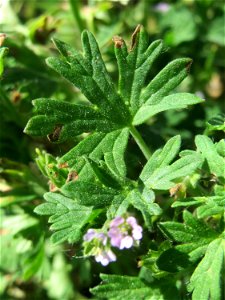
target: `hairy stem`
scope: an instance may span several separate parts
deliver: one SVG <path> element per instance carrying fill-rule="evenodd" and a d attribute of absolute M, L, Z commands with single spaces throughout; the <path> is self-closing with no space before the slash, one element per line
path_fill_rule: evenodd
<path fill-rule="evenodd" d="M 147 160 L 151 157 L 151 152 L 149 148 L 144 141 L 140 134 L 134 126 L 132 126 L 128 129 L 130 129 L 130 133 L 131 133 L 134 139 L 138 145 L 144 155 Z"/>
<path fill-rule="evenodd" d="M 79 1 L 75 0 L 70 0 L 70 5 L 75 19 L 79 28 L 80 32 L 82 32 L 85 28 L 83 20 L 80 14 L 80 9 L 79 5 L 80 7 Z"/>

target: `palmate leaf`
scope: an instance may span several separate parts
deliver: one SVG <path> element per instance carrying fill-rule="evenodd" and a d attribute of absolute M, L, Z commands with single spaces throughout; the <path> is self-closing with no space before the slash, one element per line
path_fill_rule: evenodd
<path fill-rule="evenodd" d="M 83 55 L 65 43 L 58 40 L 54 40 L 55 45 L 61 54 L 61 57 L 52 57 L 47 59 L 47 64 L 72 83 L 81 91 L 90 103 L 90 105 L 78 105 L 47 99 L 38 99 L 32 103 L 36 108 L 37 115 L 30 119 L 25 129 L 25 132 L 32 135 L 48 136 L 52 142 L 61 142 L 84 132 L 111 132 L 117 129 L 122 129 L 126 128 L 133 133 L 133 125 L 137 125 L 142 123 L 150 117 L 164 110 L 182 108 L 190 104 L 198 103 L 202 101 L 200 98 L 189 94 L 182 94 L 168 95 L 187 75 L 191 63 L 191 59 L 179 59 L 167 65 L 145 88 L 147 76 L 153 63 L 162 51 L 162 45 L 161 41 L 156 41 L 149 45 L 147 35 L 142 27 L 138 26 L 133 35 L 129 52 L 125 43 L 120 37 L 115 38 L 115 53 L 119 68 L 119 84 L 118 91 L 107 71 L 99 50 L 98 45 L 94 37 L 90 32 L 84 31 L 82 35 Z M 105 159 L 111 160 L 113 154 L 106 154 Z M 114 171 L 119 165 L 118 161 L 116 167 L 114 165 Z"/>
<path fill-rule="evenodd" d="M 224 260 L 225 254 L 225 238 L 218 238 L 210 243 L 208 246 L 204 257 L 199 264 L 192 275 L 188 287 L 188 291 L 193 291 L 192 296 L 192 300 L 207 299 L 213 299 L 218 300 L 223 299 L 225 286 L 224 283 L 225 259 Z"/>
<path fill-rule="evenodd" d="M 104 210 L 113 205 L 120 206 L 134 187 L 126 176 L 126 166 L 124 160 L 124 156 L 130 132 L 135 137 L 133 124 L 143 123 L 148 117 L 167 109 L 185 107 L 190 104 L 201 102 L 200 98 L 188 95 L 175 95 L 174 102 L 169 93 L 188 75 L 191 59 L 182 59 L 174 61 L 165 67 L 145 88 L 147 76 L 153 63 L 162 50 L 162 41 L 155 41 L 150 46 L 144 29 L 139 26 L 132 37 L 131 47 L 128 51 L 124 41 L 119 38 L 115 40 L 115 51 L 119 69 L 119 85 L 117 89 L 107 71 L 96 41 L 91 33 L 84 31 L 82 35 L 83 54 L 78 52 L 68 45 L 58 40 L 53 40 L 61 55 L 47 59 L 47 64 L 77 87 L 88 100 L 90 104 L 75 104 L 49 99 L 38 99 L 33 102 L 37 113 L 27 124 L 25 132 L 32 135 L 48 136 L 49 140 L 53 142 L 62 142 L 84 132 L 91 133 L 65 155 L 58 160 L 58 167 L 67 169 L 69 175 L 64 185 L 59 187 L 62 194 L 56 193 L 57 199 L 53 201 L 55 194 L 47 194 L 46 199 L 52 204 L 46 203 L 37 208 L 44 214 L 46 210 L 51 215 L 50 219 L 59 218 L 60 222 L 53 223 L 52 228 L 59 230 L 52 236 L 55 241 L 72 240 L 77 240 L 83 225 L 82 221 L 78 229 L 74 228 L 69 221 L 65 224 L 60 220 L 68 216 L 68 221 L 76 217 L 77 212 L 76 207 L 87 207 L 87 219 L 90 214 L 90 207 Z M 168 166 L 179 150 L 181 138 L 177 137 L 168 144 L 167 150 L 162 150 L 161 159 L 165 155 L 164 162 L 160 163 L 154 171 L 154 178 L 148 176 L 142 180 L 147 187 L 161 189 L 164 183 L 167 188 L 174 184 L 174 180 L 191 173 L 197 168 L 199 161 L 196 155 L 182 158 L 172 165 Z M 160 209 L 147 194 L 136 190 L 127 201 L 128 205 L 132 205 L 141 212 L 149 227 L 151 214 L 160 214 Z M 134 122 L 134 118 L 139 112 L 143 105 L 155 105 L 150 115 L 143 116 Z M 168 153 L 171 147 L 172 147 L 172 158 Z M 69 179 L 74 172 L 76 178 Z M 108 183 L 110 177 L 112 184 Z M 190 166 L 184 166 L 190 162 Z"/>
<path fill-rule="evenodd" d="M 48 65 L 54 69 L 80 89 L 90 102 L 98 107 L 100 113 L 110 120 L 120 124 L 127 121 L 129 117 L 129 111 L 116 91 L 116 89 L 107 71 L 96 41 L 93 35 L 89 31 L 84 31 L 82 35 L 83 55 L 79 53 L 66 44 L 58 40 L 53 40 L 56 46 L 64 58 L 51 57 L 47 59 Z"/>
<path fill-rule="evenodd" d="M 174 284 L 175 283 L 170 282 L 170 283 L 165 280 L 156 282 L 149 284 L 146 283 L 139 278 L 130 276 L 111 275 L 101 274 L 100 276 L 102 280 L 101 284 L 94 288 L 90 289 L 91 293 L 98 297 L 98 299 L 120 300 L 124 298 L 131 300 L 139 299 L 146 300 L 170 300 L 174 297 L 177 299 L 179 299 L 178 291 Z"/>

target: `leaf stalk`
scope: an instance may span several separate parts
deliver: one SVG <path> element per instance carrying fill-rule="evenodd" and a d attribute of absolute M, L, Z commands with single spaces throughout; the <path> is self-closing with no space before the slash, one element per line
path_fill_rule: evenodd
<path fill-rule="evenodd" d="M 132 135 L 135 141 L 139 147 L 146 159 L 147 159 L 148 161 L 151 156 L 151 152 L 149 148 L 146 144 L 142 137 L 138 131 L 134 126 L 130 126 L 129 128 L 130 132 Z"/>

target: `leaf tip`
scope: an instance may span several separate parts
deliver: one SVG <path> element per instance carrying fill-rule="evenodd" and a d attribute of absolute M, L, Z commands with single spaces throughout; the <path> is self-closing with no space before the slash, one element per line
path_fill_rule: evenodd
<path fill-rule="evenodd" d="M 119 36 L 114 36 L 112 39 L 116 48 L 121 48 L 124 44 L 124 40 Z"/>
<path fill-rule="evenodd" d="M 186 70 L 188 74 L 190 71 L 191 66 L 193 62 L 194 61 L 190 58 L 186 60 L 188 60 L 188 61 L 186 65 Z"/>
<path fill-rule="evenodd" d="M 130 51 L 133 49 L 136 43 L 137 39 L 137 37 L 139 33 L 143 27 L 141 24 L 138 24 L 135 29 L 131 37 L 131 42 Z"/>

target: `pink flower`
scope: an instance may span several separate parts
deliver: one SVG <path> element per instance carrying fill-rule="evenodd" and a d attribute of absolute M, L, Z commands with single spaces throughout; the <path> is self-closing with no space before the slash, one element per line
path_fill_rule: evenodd
<path fill-rule="evenodd" d="M 83 238 L 84 242 L 84 247 L 89 250 L 87 254 L 87 255 L 91 255 L 95 256 L 95 260 L 100 263 L 104 266 L 108 265 L 111 262 L 116 261 L 116 256 L 107 245 L 108 239 L 108 237 L 102 232 L 98 232 L 97 230 L 90 228 L 92 229 L 88 229 L 87 233 L 85 234 Z"/>
<path fill-rule="evenodd" d="M 112 246 L 121 249 L 127 248 L 127 249 L 132 247 L 134 245 L 138 245 L 139 241 L 142 237 L 142 228 L 139 224 L 138 226 L 137 220 L 133 217 L 131 216 L 127 218 L 117 217 L 111 221 L 110 226 L 110 228 L 108 232 L 108 237 L 110 238 L 110 242 Z"/>
<path fill-rule="evenodd" d="M 169 4 L 164 2 L 161 2 L 159 3 L 154 6 L 156 12 L 157 11 L 163 13 L 167 12 L 170 8 L 170 5 Z"/>
<path fill-rule="evenodd" d="M 103 266 L 107 266 L 110 262 L 112 262 L 116 261 L 116 256 L 110 249 L 108 250 L 103 250 L 98 253 L 95 257 L 96 262 L 100 262 Z"/>
<path fill-rule="evenodd" d="M 138 245 L 142 237 L 142 233 L 143 229 L 137 222 L 136 218 L 132 216 L 126 218 L 119 216 L 113 219 L 110 223 L 107 234 L 98 230 L 92 228 L 87 231 L 83 238 L 84 242 L 84 251 L 85 255 L 90 255 L 95 257 L 96 262 L 100 263 L 104 266 L 106 266 L 111 262 L 116 261 L 116 256 L 112 250 L 111 251 L 111 246 L 115 247 L 121 250 L 130 248 Z"/>

